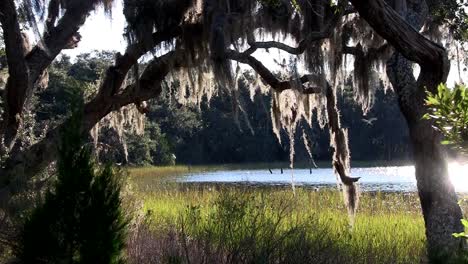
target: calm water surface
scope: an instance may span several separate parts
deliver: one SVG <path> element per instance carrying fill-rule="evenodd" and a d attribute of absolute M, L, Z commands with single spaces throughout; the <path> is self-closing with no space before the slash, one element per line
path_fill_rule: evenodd
<path fill-rule="evenodd" d="M 295 185 L 316 186 L 331 186 L 336 185 L 336 179 L 331 168 L 325 168 L 321 169 L 312 169 L 312 173 L 307 169 L 285 169 L 283 174 L 277 169 L 272 170 L 273 174 L 270 173 L 268 169 L 260 170 L 231 170 L 208 172 L 194 173 L 183 176 L 178 179 L 179 182 L 196 183 L 222 183 L 226 184 L 233 183 L 238 184 L 261 185 L 289 185 L 294 180 Z M 416 184 L 413 166 L 396 166 L 394 167 L 353 168 L 351 172 L 353 177 L 361 177 L 360 182 L 361 189 L 364 191 L 398 191 L 405 192 L 416 191 Z M 457 192 L 468 192 L 468 165 L 460 165 L 456 163 L 451 163 L 449 167 L 451 180 L 454 185 Z"/>

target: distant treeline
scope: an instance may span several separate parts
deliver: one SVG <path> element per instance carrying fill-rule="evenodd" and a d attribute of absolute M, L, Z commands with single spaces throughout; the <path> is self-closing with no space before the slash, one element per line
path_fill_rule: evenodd
<path fill-rule="evenodd" d="M 203 103 L 200 110 L 181 106 L 165 97 L 151 103 L 151 110 L 148 116 L 148 133 L 132 142 L 149 142 L 156 139 L 152 134 L 162 137 L 159 142 L 168 146 L 160 146 L 161 149 L 168 149 L 176 155 L 178 163 L 195 164 L 289 161 L 289 143 L 288 138 L 284 133 L 280 144 L 273 133 L 270 115 L 271 96 L 257 93 L 251 102 L 249 92 L 241 87 L 241 96 L 247 116 L 240 114 L 236 124 L 232 108 L 231 96 L 221 94 L 213 99 L 208 103 Z M 393 92 L 389 91 L 385 94 L 383 90 L 378 90 L 375 99 L 375 105 L 365 117 L 360 107 L 354 103 L 351 92 L 343 93 L 339 96 L 339 105 L 341 110 L 343 126 L 348 128 L 350 147 L 353 160 L 367 161 L 405 160 L 409 159 L 409 151 L 408 134 L 405 121 L 400 112 Z M 302 139 L 302 131 L 306 132 L 311 143 L 314 160 L 331 160 L 328 129 L 320 129 L 316 119 L 311 128 L 305 121 L 298 127 L 295 139 L 296 161 L 303 162 L 308 162 L 309 158 Z M 132 158 L 130 162 L 141 163 L 138 159 L 141 155 Z M 254 133 L 252 133 L 247 123 L 246 118 L 248 119 Z M 139 149 L 144 146 L 134 146 Z"/>
<path fill-rule="evenodd" d="M 205 101 L 199 106 L 181 106 L 175 99 L 176 95 L 171 94 L 170 89 L 165 90 L 160 98 L 149 102 L 145 132 L 143 135 L 124 134 L 128 153 L 128 164 L 133 165 L 151 164 L 156 165 L 173 163 L 175 154 L 177 163 L 192 164 L 241 163 L 288 161 L 289 149 L 288 137 L 284 134 L 281 145 L 273 134 L 270 114 L 271 96 L 258 93 L 251 100 L 249 91 L 241 84 L 239 88 L 241 100 L 246 114 L 238 113 L 238 123 L 233 110 L 232 96 L 221 92 L 209 101 Z M 343 126 L 349 128 L 349 139 L 352 159 L 364 161 L 405 160 L 409 158 L 408 132 L 404 119 L 399 111 L 395 95 L 392 91 L 384 92 L 381 88 L 376 92 L 374 107 L 364 117 L 360 106 L 354 103 L 352 91 L 349 87 L 338 95 Z M 67 114 L 67 109 L 78 90 L 85 94 L 93 92 L 105 67 L 112 61 L 111 53 L 104 52 L 80 55 L 73 63 L 65 56 L 54 63 L 49 72 L 50 79 L 48 88 L 38 94 L 39 113 L 36 117 L 36 122 L 47 124 L 56 120 L 58 116 Z M 315 120 L 311 128 L 305 121 L 297 130 L 296 141 L 296 161 L 309 162 L 309 157 L 304 147 L 301 135 L 305 130 L 312 145 L 313 156 L 315 160 L 330 160 L 331 154 L 329 143 L 328 129 L 321 129 Z M 101 138 L 103 145 L 112 147 L 111 151 L 101 152 L 100 157 L 103 161 L 125 162 L 124 153 L 116 132 L 111 129 L 103 129 Z M 253 130 L 248 127 L 247 118 Z"/>

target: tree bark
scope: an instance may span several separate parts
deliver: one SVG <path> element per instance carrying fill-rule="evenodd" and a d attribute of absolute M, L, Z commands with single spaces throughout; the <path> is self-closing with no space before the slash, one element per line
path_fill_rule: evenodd
<path fill-rule="evenodd" d="M 4 36 L 5 46 L 8 68 L 9 77 L 3 94 L 5 105 L 3 117 L 3 124 L 0 123 L 0 140 L 3 135 L 3 142 L 0 143 L 0 154 L 7 151 L 2 151 L 4 144 L 9 150 L 11 147 L 11 143 L 16 134 L 15 132 L 19 129 L 20 121 L 20 116 L 17 114 L 20 113 L 24 103 L 25 94 L 30 84 L 29 79 L 30 73 L 25 58 L 26 53 L 29 51 L 25 44 L 26 41 L 20 29 L 19 20 L 16 10 L 15 2 L 12 0 L 3 0 L 0 3 L 0 20 Z"/>
<path fill-rule="evenodd" d="M 405 58 L 399 54 L 394 54 L 387 64 L 387 72 L 390 80 L 398 96 L 399 105 L 408 125 L 413 153 L 417 186 L 426 228 L 426 234 L 429 257 L 435 262 L 446 259 L 451 255 L 456 254 L 463 245 L 462 240 L 454 238 L 452 234 L 464 231 L 460 221 L 463 216 L 457 201 L 457 196 L 449 178 L 445 150 L 440 143 L 441 137 L 439 133 L 434 130 L 430 121 L 421 119 L 426 110 L 424 106 L 425 87 L 434 87 L 435 83 L 430 86 L 420 79 L 429 80 L 431 73 L 427 71 L 422 72 L 418 82 L 414 79 L 412 64 Z"/>
<path fill-rule="evenodd" d="M 400 109 L 405 117 L 409 128 L 414 157 L 415 171 L 419 196 L 425 222 L 428 254 L 431 261 L 447 263 L 456 258 L 458 253 L 464 242 L 453 237 L 452 233 L 464 231 L 460 221 L 463 215 L 457 201 L 457 196 L 449 178 L 445 150 L 441 145 L 439 133 L 433 129 L 430 121 L 421 119 L 426 111 L 424 100 L 426 90 L 435 91 L 438 85 L 446 81 L 449 69 L 449 63 L 445 49 L 421 35 L 415 30 L 421 27 L 425 17 L 417 18 L 422 14 L 416 14 L 403 18 L 407 10 L 399 10 L 399 14 L 382 0 L 351 0 L 353 4 L 363 18 L 383 37 L 394 47 L 397 51 L 387 63 L 387 74 L 399 98 Z M 417 81 L 414 76 L 411 61 L 418 63 L 421 67 L 421 72 Z M 421 0 L 419 12 L 424 9 L 425 2 Z M 404 19 L 408 18 L 408 24 Z"/>

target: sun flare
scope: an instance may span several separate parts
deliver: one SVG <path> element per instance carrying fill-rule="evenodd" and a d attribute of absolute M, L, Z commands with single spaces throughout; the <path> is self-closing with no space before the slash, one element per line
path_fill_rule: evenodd
<path fill-rule="evenodd" d="M 449 164 L 449 173 L 451 181 L 457 191 L 462 192 L 468 192 L 468 163 L 462 164 L 461 164 L 457 162 L 453 162 Z"/>

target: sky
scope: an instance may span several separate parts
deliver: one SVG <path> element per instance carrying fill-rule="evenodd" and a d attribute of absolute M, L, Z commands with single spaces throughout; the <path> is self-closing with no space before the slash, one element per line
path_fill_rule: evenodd
<path fill-rule="evenodd" d="M 77 48 L 63 51 L 63 54 L 69 55 L 72 59 L 81 53 L 90 52 L 94 50 L 114 50 L 123 53 L 126 47 L 126 43 L 122 34 L 123 34 L 125 26 L 125 19 L 123 13 L 122 1 L 114 1 L 114 5 L 111 17 L 105 15 L 102 7 L 91 13 L 91 14 L 79 31 L 82 36 L 82 38 Z M 287 53 L 273 51 L 269 54 L 262 51 L 258 51 L 253 54 L 256 58 L 262 61 L 266 66 L 274 71 L 279 70 L 279 66 L 274 62 L 274 58 L 284 57 L 288 57 Z M 452 61 L 451 69 L 447 83 L 450 87 L 460 80 L 457 71 L 457 67 L 456 62 Z M 468 80 L 468 76 L 464 73 L 461 77 L 462 81 Z M 419 69 L 415 66 L 415 75 L 419 75 Z"/>
<path fill-rule="evenodd" d="M 72 58 L 81 53 L 89 52 L 93 50 L 115 50 L 121 52 L 125 51 L 126 43 L 122 34 L 123 34 L 125 26 L 125 19 L 123 13 L 122 1 L 114 1 L 114 7 L 112 11 L 112 17 L 105 15 L 102 7 L 93 12 L 86 21 L 79 31 L 82 36 L 82 38 L 77 48 L 64 51 L 63 53 L 72 57 Z"/>

